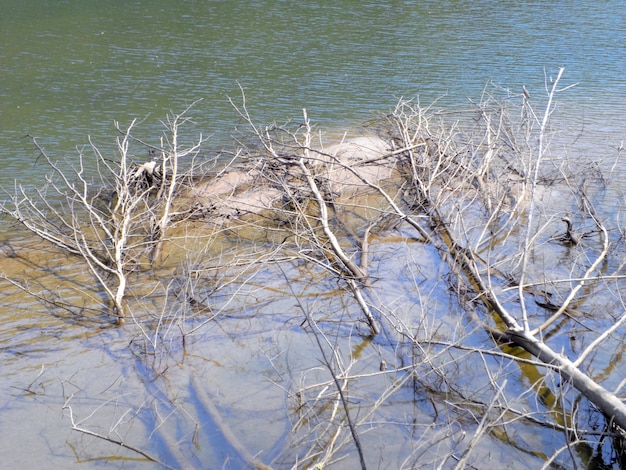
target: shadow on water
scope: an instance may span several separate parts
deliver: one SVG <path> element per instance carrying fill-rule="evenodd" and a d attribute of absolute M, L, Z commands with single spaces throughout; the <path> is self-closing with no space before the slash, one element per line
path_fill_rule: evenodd
<path fill-rule="evenodd" d="M 475 466 L 538 468 L 554 455 L 553 467 L 625 468 L 619 441 L 603 416 L 552 369 L 514 359 L 530 357 L 495 343 L 475 319 L 493 320 L 445 257 L 405 223 L 389 220 L 364 237 L 368 225 L 388 204 L 365 194 L 331 210 L 333 226 L 350 259 L 361 261 L 364 240 L 369 242 L 370 285 L 364 299 L 383 326 L 374 339 L 355 300 L 326 243 L 312 250 L 310 237 L 289 237 L 289 231 L 307 231 L 306 219 L 275 212 L 251 223 L 231 224 L 240 214 L 235 211 L 222 227 L 213 220 L 198 220 L 172 230 L 159 264 L 151 273 L 141 268 L 129 273 L 131 318 L 117 328 L 106 293 L 83 264 L 0 222 L 0 272 L 10 280 L 0 288 L 0 457 L 5 468 L 67 468 L 77 463 L 85 467 L 155 468 L 154 459 L 174 468 L 299 467 L 356 468 L 360 464 L 345 409 L 354 420 L 370 468 L 453 467 L 470 446 Z M 263 120 L 295 118 L 305 105 L 320 124 L 323 139 L 342 139 L 338 126 L 370 119 L 401 96 L 416 96 L 437 108 L 468 106 L 466 97 L 479 95 L 490 78 L 510 103 L 517 103 L 526 89 L 536 110 L 545 104 L 541 96 L 554 75 L 553 65 L 564 65 L 578 86 L 566 94 L 553 115 L 563 132 L 550 133 L 549 172 L 553 181 L 538 188 L 539 216 L 544 223 L 529 254 L 533 266 L 525 279 L 546 291 L 525 297 L 529 321 L 539 323 L 549 318 L 599 250 L 600 236 L 592 236 L 573 247 L 554 240 L 565 233 L 562 217 L 570 215 L 579 234 L 596 228 L 589 216 L 581 216 L 581 191 L 587 194 L 610 233 L 611 258 L 598 269 L 598 279 L 586 283 L 567 315 L 543 335 L 552 348 L 573 359 L 623 313 L 622 285 L 624 181 L 625 11 L 621 2 L 499 2 L 365 2 L 173 2 L 166 0 L 131 2 L 55 2 L 0 0 L 2 83 L 0 91 L 0 185 L 12 189 L 14 178 L 40 186 L 44 167 L 26 134 L 38 136 L 55 159 L 72 158 L 89 136 L 109 159 L 115 152 L 113 120 L 142 119 L 140 139 L 158 148 L 163 129 L 158 120 L 170 110 L 184 110 L 192 99 L 205 99 L 189 113 L 198 129 L 211 135 L 211 155 L 240 138 L 241 121 L 226 98 L 245 90 L 250 105 Z M 521 299 L 500 273 L 519 275 L 521 238 L 529 218 L 514 212 L 489 224 L 491 243 L 476 250 L 494 269 L 486 274 L 507 308 L 518 309 Z M 608 336 L 583 368 L 607 389 L 622 392 L 625 343 L 621 329 Z M 470 202 L 450 210 L 470 242 L 480 237 L 485 209 Z M 405 186 L 393 194 L 416 212 L 423 210 L 418 197 L 407 202 Z M 289 213 L 305 199 L 296 190 L 282 208 Z M 458 154 L 485 154 L 486 139 Z M 463 117 L 470 128 L 480 121 L 474 109 Z M 475 190 L 481 179 L 466 180 L 463 193 Z M 519 143 L 512 133 L 500 156 Z M 132 156 L 139 160 L 150 154 L 141 146 Z M 587 181 L 562 179 L 569 174 L 584 174 Z M 256 151 L 247 163 L 264 166 Z M 511 191 L 519 181 L 506 174 Z M 576 424 L 580 435 L 562 426 Z M 435 119 L 456 119 L 456 112 Z M 510 219 L 523 220 L 510 230 Z"/>
<path fill-rule="evenodd" d="M 2 291 L 2 303 L 11 309 L 0 321 L 4 376 L 13 395 L 2 403 L 0 443 L 31 466 L 87 464 L 153 469 L 155 462 L 170 468 L 314 468 L 319 465 L 354 469 L 364 448 L 368 463 L 389 468 L 452 467 L 469 448 L 474 461 L 536 467 L 551 459 L 591 466 L 618 461 L 601 434 L 613 432 L 603 417 L 551 368 L 542 366 L 512 346 L 497 346 L 482 322 L 498 325 L 475 292 L 437 245 L 386 208 L 389 201 L 369 187 L 346 196 L 324 187 L 338 244 L 370 274 L 359 286 L 382 329 L 374 336 L 351 286 L 355 274 L 339 270 L 338 256 L 323 237 L 317 203 L 302 195 L 302 179 L 276 165 L 277 160 L 291 169 L 294 161 L 267 158 L 257 149 L 246 156 L 245 163 L 262 169 L 252 181 L 229 189 L 226 197 L 234 206 L 215 208 L 172 229 L 152 269 L 141 264 L 129 274 L 129 313 L 124 327 L 116 327 L 102 288 L 80 263 L 33 240 L 10 238 L 2 247 L 2 274 L 15 282 Z M 440 208 L 448 210 L 469 246 L 489 231 L 490 246 L 475 251 L 490 262 L 487 276 L 507 308 L 516 309 L 523 302 L 531 322 L 544 322 L 575 281 L 573 274 L 584 270 L 601 246 L 599 234 L 570 247 L 559 239 L 566 227 L 559 216 L 575 209 L 579 199 L 562 166 L 550 169 L 535 194 L 543 217 L 529 256 L 526 284 L 544 288 L 520 295 L 505 272 L 519 275 L 519 240 L 529 219 L 514 212 L 478 225 L 485 212 L 478 196 L 460 210 L 445 197 Z M 589 282 L 566 316 L 542 337 L 552 348 L 573 356 L 613 323 L 622 303 L 614 290 L 602 286 L 600 278 Z M 400 158 L 380 184 L 410 214 L 425 221 L 427 203 L 409 194 L 403 172 L 407 148 L 383 153 Z M 618 337 L 609 337 L 593 359 L 594 378 L 610 389 L 618 389 L 624 346 Z M 247 195 L 270 194 L 278 180 L 290 197 L 266 211 L 228 214 Z M 624 250 L 621 232 L 613 225 L 610 234 L 615 256 L 598 268 L 602 275 L 618 272 Z M 613 189 L 590 171 L 585 175 L 597 185 L 581 186 L 592 204 L 603 200 Z M 321 185 L 338 177 L 329 169 L 306 181 Z M 574 219 L 575 230 L 593 229 L 591 218 L 580 216 Z M 420 141 L 421 158 L 437 153 L 436 147 Z M 463 192 L 475 191 L 481 181 L 461 181 Z M 180 205 L 187 205 L 192 196 L 199 186 L 183 191 Z M 505 192 L 497 201 L 503 206 L 516 199 Z M 436 233 L 437 225 L 425 223 L 425 233 Z M 25 297 L 19 286 L 27 287 L 36 297 Z M 513 228 L 508 225 L 516 216 L 522 222 Z M 572 428 L 585 435 L 575 441 Z M 37 439 L 24 440 L 36 428 Z"/>

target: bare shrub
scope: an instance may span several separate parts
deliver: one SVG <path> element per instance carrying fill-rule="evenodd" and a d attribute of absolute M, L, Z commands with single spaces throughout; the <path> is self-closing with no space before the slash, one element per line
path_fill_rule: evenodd
<path fill-rule="evenodd" d="M 132 411 L 117 409 L 110 429 L 92 427 L 100 407 L 79 421 L 75 395 L 67 389 L 64 407 L 74 430 L 125 448 L 151 461 L 175 468 L 214 464 L 201 444 L 216 432 L 241 465 L 258 468 L 384 467 L 395 468 L 472 468 L 499 454 L 528 466 L 586 466 L 595 454 L 610 454 L 617 463 L 623 444 L 626 414 L 611 355 L 603 349 L 618 344 L 626 317 L 621 291 L 625 250 L 618 222 L 597 204 L 611 175 L 552 151 L 552 121 L 561 80 L 562 69 L 547 85 L 543 110 L 522 93 L 520 113 L 490 89 L 464 113 L 443 113 L 404 99 L 377 126 L 378 134 L 328 145 L 304 112 L 300 121 L 260 126 L 250 117 L 245 100 L 235 108 L 248 130 L 228 160 L 210 172 L 180 173 L 177 158 L 197 153 L 197 144 L 178 151 L 177 128 L 186 121 L 179 116 L 168 121 L 170 140 L 161 145 L 160 162 L 132 165 L 128 149 L 131 126 L 119 141 L 120 163 L 112 164 L 94 149 L 100 169 L 94 186 L 79 167 L 70 181 L 63 169 L 44 156 L 58 176 L 35 198 L 20 187 L 3 209 L 35 234 L 87 263 L 121 316 L 128 275 L 140 272 L 152 280 L 128 308 L 141 332 L 128 345 L 150 402 L 140 401 Z M 201 375 L 221 352 L 208 347 L 219 334 L 238 344 L 238 351 L 261 370 L 235 389 L 221 364 L 211 369 L 217 378 Z M 247 443 L 244 431 L 250 419 L 270 434 L 280 427 L 279 436 L 263 450 Z M 255 406 L 259 393 L 283 404 L 238 419 L 228 417 L 240 407 Z M 150 432 L 143 445 L 123 440 L 140 416 Z M 103 203 L 103 188 L 115 188 L 114 204 Z M 150 446 L 158 439 L 159 456 Z"/>
<path fill-rule="evenodd" d="M 123 136 L 117 139 L 117 158 L 113 160 L 102 154 L 94 144 L 90 142 L 91 158 L 82 150 L 75 166 L 68 162 L 60 163 L 52 160 L 33 138 L 40 154 L 53 173 L 46 178 L 46 186 L 31 192 L 19 184 L 13 193 L 5 192 L 11 202 L 0 204 L 0 210 L 21 224 L 32 233 L 68 254 L 75 256 L 84 262 L 111 302 L 111 311 L 121 322 L 128 313 L 125 304 L 129 276 L 133 271 L 145 269 L 159 252 L 172 218 L 173 205 L 181 179 L 178 168 L 180 159 L 197 153 L 201 141 L 185 149 L 178 148 L 178 127 L 186 121 L 182 113 L 167 120 L 166 125 L 169 136 L 156 152 L 148 153 L 154 159 L 143 163 L 133 161 L 130 151 L 131 133 L 136 121 L 132 121 L 125 131 L 116 126 Z M 90 170 L 96 166 L 95 176 Z"/>

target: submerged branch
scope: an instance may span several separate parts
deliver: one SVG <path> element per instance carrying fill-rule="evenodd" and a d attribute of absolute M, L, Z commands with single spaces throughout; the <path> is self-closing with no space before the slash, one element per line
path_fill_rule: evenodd
<path fill-rule="evenodd" d="M 432 407 L 421 439 L 415 439 L 421 424 L 393 422 L 411 448 L 397 460 L 419 458 L 443 438 L 447 455 L 435 455 L 441 465 L 454 457 L 458 468 L 469 466 L 485 440 L 500 439 L 517 420 L 570 434 L 582 433 L 585 439 L 622 439 L 626 426 L 626 407 L 618 396 L 601 386 L 618 361 L 595 380 L 585 370 L 595 370 L 600 350 L 626 323 L 626 316 L 608 311 L 602 331 L 594 332 L 591 315 L 579 322 L 587 329 L 571 329 L 570 312 L 597 310 L 609 296 L 626 307 L 619 291 L 623 261 L 613 259 L 625 243 L 611 234 L 611 222 L 597 215 L 587 194 L 574 193 L 576 175 L 549 168 L 547 131 L 562 70 L 549 90 L 546 108 L 539 118 L 525 97 L 521 123 L 509 121 L 503 107 L 480 102 L 470 123 L 450 122 L 413 103 L 402 101 L 381 126 L 381 136 L 326 146 L 313 143 L 313 128 L 305 109 L 302 123 L 264 126 L 254 124 L 244 101 L 237 111 L 251 133 L 222 168 L 196 176 L 178 164 L 181 157 L 197 158 L 202 140 L 180 149 L 179 128 L 188 121 L 182 114 L 167 119 L 167 134 L 142 165 L 131 160 L 133 122 L 120 134 L 116 162 L 104 157 L 91 143 L 98 164 L 95 183 L 85 176 L 84 155 L 68 172 L 39 149 L 52 172 L 46 187 L 31 194 L 18 184 L 0 210 L 44 241 L 82 262 L 83 270 L 100 285 L 87 300 L 109 304 L 121 323 L 128 314 L 145 347 L 137 356 L 143 361 L 168 363 L 157 372 L 164 375 L 180 346 L 185 361 L 198 360 L 191 336 L 202 339 L 204 329 L 220 320 L 219 329 L 231 340 L 239 338 L 242 318 L 250 325 L 296 322 L 284 329 L 291 345 L 309 341 L 314 353 L 300 374 L 324 374 L 324 379 L 298 388 L 302 404 L 289 410 L 289 432 L 309 433 L 287 459 L 296 466 L 304 461 L 325 465 L 347 457 L 346 448 L 351 442 L 353 465 L 376 461 L 365 429 L 389 426 L 384 406 L 421 406 Z M 195 376 L 188 385 L 223 437 L 247 466 L 270 469 L 243 444 L 206 389 Z M 564 247 L 546 232 L 566 212 L 543 203 L 553 193 L 580 212 L 572 217 L 593 219 L 598 237 L 589 242 L 568 225 Z M 606 417 L 606 433 L 580 426 L 581 414 L 572 409 L 583 397 Z M 33 287 L 46 285 L 17 281 L 4 272 L 0 278 L 56 308 L 73 308 Z M 282 300 L 291 293 L 306 320 L 271 310 L 271 322 L 265 322 L 265 307 Z M 113 443 L 160 463 L 142 450 L 78 425 L 68 405 L 73 430 Z M 281 390 L 293 390 L 296 368 L 286 361 L 284 369 L 277 367 Z M 452 427 L 461 423 L 474 436 L 456 441 Z M 548 380 L 555 375 L 571 386 L 554 393 Z M 530 380 L 511 386 L 510 365 Z M 485 377 L 467 377 L 478 360 Z M 323 322 L 311 317 L 320 304 L 325 309 Z M 550 461 L 552 457 L 528 449 L 528 455 Z M 304 391 L 320 390 L 313 399 L 302 399 Z M 351 363 L 346 368 L 341 353 L 349 349 Z M 575 347 L 567 334 L 585 336 Z M 273 284 L 277 271 L 281 270 L 286 282 Z M 614 274 L 603 276 L 605 266 L 617 266 Z M 241 347 L 259 347 L 255 341 L 240 341 Z M 162 400 L 178 400 L 169 389 Z M 357 301 L 359 321 L 351 320 Z M 475 336 L 488 346 L 476 348 Z M 270 359 L 289 355 L 282 349 Z M 390 400 L 399 391 L 402 399 Z"/>
<path fill-rule="evenodd" d="M 205 390 L 195 377 L 191 377 L 191 386 L 203 407 L 204 411 L 208 413 L 212 420 L 217 426 L 221 434 L 228 443 L 238 454 L 243 462 L 257 470 L 271 470 L 272 468 L 262 462 L 249 451 L 232 430 L 222 417 L 214 403 Z"/>

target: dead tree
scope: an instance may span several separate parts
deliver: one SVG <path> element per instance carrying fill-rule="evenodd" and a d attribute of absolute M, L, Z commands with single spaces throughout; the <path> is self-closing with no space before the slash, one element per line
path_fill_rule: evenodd
<path fill-rule="evenodd" d="M 318 264 L 344 281 L 362 310 L 369 328 L 374 335 L 379 333 L 379 327 L 363 294 L 363 287 L 367 287 L 366 256 L 362 256 L 360 265 L 354 262 L 341 245 L 330 223 L 331 204 L 320 186 L 318 175 L 328 170 L 327 166 L 335 163 L 325 158 L 323 153 L 312 148 L 313 133 L 306 110 L 303 110 L 303 122 L 295 132 L 283 126 L 268 126 L 262 129 L 255 125 L 247 110 L 244 96 L 243 106 L 239 107 L 230 100 L 233 106 L 248 125 L 262 150 L 262 158 L 281 168 L 279 172 L 284 176 L 276 179 L 275 175 L 267 177 L 271 181 L 278 182 L 287 199 L 294 207 L 294 214 L 301 222 L 294 234 L 297 239 L 307 240 L 314 246 L 314 250 L 320 257 L 302 256 L 307 260 Z M 315 204 L 300 203 L 301 198 L 310 201 Z M 363 252 L 367 253 L 367 241 L 361 246 L 366 248 Z"/>
<path fill-rule="evenodd" d="M 452 128 L 447 134 L 434 135 L 428 127 L 422 125 L 422 111 L 405 102 L 400 104 L 391 118 L 400 147 L 408 149 L 404 153 L 404 170 L 409 190 L 405 194 L 405 210 L 396 205 L 398 215 L 415 226 L 414 214 L 427 217 L 428 227 L 419 229 L 421 233 L 428 231 L 429 238 L 455 270 L 458 278 L 473 294 L 474 301 L 482 304 L 487 314 L 496 316 L 495 325 L 487 317 L 480 322 L 498 342 L 511 343 L 529 352 L 543 363 L 556 368 L 563 381 L 570 383 L 625 432 L 626 428 L 626 406 L 615 394 L 605 389 L 579 368 L 587 357 L 610 335 L 626 322 L 626 314 L 622 316 L 586 348 L 577 359 L 571 360 L 550 347 L 544 336 L 555 322 L 565 316 L 582 290 L 600 280 L 599 266 L 606 261 L 609 251 L 609 232 L 583 193 L 581 206 L 583 214 L 594 222 L 599 240 L 593 257 L 580 274 L 572 279 L 547 279 L 542 282 L 530 281 L 532 257 L 549 222 L 539 221 L 538 201 L 542 175 L 546 165 L 548 123 L 554 108 L 555 95 L 570 87 L 558 88 L 563 69 L 548 87 L 548 99 L 544 113 L 529 124 L 537 123 L 536 134 L 530 134 L 525 148 L 518 147 L 505 133 L 504 123 L 484 108 L 480 111 L 487 135 L 481 144 L 470 151 L 462 145 L 463 137 Z M 558 282 L 572 284 L 571 289 L 562 295 L 563 301 L 554 308 L 551 317 L 534 325 L 529 312 L 531 299 L 545 294 L 545 289 Z M 502 292 L 517 293 L 517 312 L 502 301 Z M 516 236 L 519 253 L 512 256 L 506 252 Z M 507 258 L 514 261 L 512 271 L 507 273 L 501 267 Z M 519 156 L 526 156 L 526 160 L 506 161 L 511 152 Z"/>
<path fill-rule="evenodd" d="M 180 149 L 178 141 L 178 127 L 186 121 L 182 114 L 173 117 L 165 124 L 169 133 L 166 145 L 160 145 L 161 161 L 135 162 L 132 158 L 130 148 L 135 120 L 123 131 L 116 122 L 116 127 L 123 135 L 117 139 L 117 157 L 113 160 L 104 155 L 90 140 L 89 148 L 93 154 L 93 159 L 81 151 L 76 166 L 69 162 L 57 162 L 33 139 L 41 155 L 51 171 L 43 188 L 31 190 L 17 183 L 14 192 L 5 191 L 8 201 L 0 205 L 0 211 L 18 222 L 35 235 L 63 252 L 77 257 L 84 262 L 110 301 L 111 311 L 121 324 L 128 313 L 125 304 L 128 287 L 128 277 L 130 273 L 148 266 L 158 253 L 172 219 L 172 210 L 180 178 L 178 163 L 181 158 L 190 155 L 194 156 L 202 140 L 186 149 Z"/>

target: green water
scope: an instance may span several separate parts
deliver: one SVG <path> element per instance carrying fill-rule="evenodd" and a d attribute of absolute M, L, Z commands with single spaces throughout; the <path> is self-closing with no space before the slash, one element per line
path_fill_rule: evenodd
<path fill-rule="evenodd" d="M 518 96 L 524 83 L 535 96 L 543 96 L 544 70 L 549 77 L 560 66 L 567 67 L 566 81 L 581 84 L 565 98 L 576 106 L 575 116 L 589 115 L 588 127 L 600 124 L 594 119 L 623 116 L 626 94 L 625 13 L 619 2 L 472 2 L 468 1 L 412 2 L 176 1 L 29 1 L 0 1 L 0 184 L 10 184 L 15 177 L 34 181 L 40 170 L 32 164 L 35 153 L 24 134 L 36 135 L 54 157 L 72 156 L 89 135 L 104 149 L 112 148 L 114 119 L 124 123 L 134 118 L 143 119 L 144 138 L 156 139 L 162 131 L 159 122 L 170 110 L 179 112 L 195 100 L 203 99 L 194 109 L 195 131 L 211 136 L 215 149 L 227 144 L 238 120 L 226 97 L 240 98 L 239 84 L 244 88 L 252 115 L 261 122 L 298 118 L 304 106 L 313 120 L 324 127 L 341 128 L 389 111 L 399 97 L 419 97 L 425 104 L 439 98 L 442 105 L 464 106 L 468 97 L 477 98 L 489 79 Z M 623 124 L 615 129 L 623 136 Z"/>

